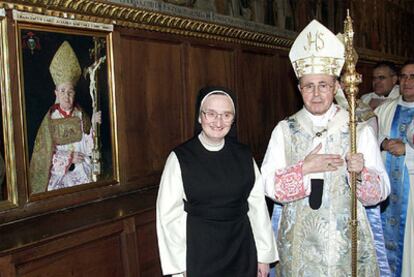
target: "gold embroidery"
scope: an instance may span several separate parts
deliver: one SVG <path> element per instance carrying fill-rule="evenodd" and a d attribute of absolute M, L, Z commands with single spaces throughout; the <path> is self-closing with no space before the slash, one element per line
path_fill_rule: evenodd
<path fill-rule="evenodd" d="M 323 36 L 324 34 L 317 31 L 316 32 L 313 39 L 312 34 L 310 31 L 307 35 L 307 40 L 308 44 L 307 46 L 305 45 L 304 47 L 305 51 L 310 51 L 312 47 L 312 46 L 314 43 L 315 51 L 318 51 L 324 48 L 324 44 Z"/>
<path fill-rule="evenodd" d="M 58 145 L 63 145 L 72 143 L 80 141 L 82 138 L 82 133 L 81 122 L 80 118 L 76 117 L 69 117 L 71 118 L 52 119 L 52 130 L 53 130 L 52 134 L 54 142 Z"/>

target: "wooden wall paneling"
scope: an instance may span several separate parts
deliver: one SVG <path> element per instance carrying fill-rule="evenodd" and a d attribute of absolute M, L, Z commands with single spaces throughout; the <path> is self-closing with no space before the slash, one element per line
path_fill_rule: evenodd
<path fill-rule="evenodd" d="M 144 39 L 137 36 L 121 36 L 122 60 L 122 71 L 123 95 L 126 99 L 123 106 L 118 109 L 124 113 L 123 117 L 126 121 L 120 135 L 125 137 L 121 140 L 126 144 L 120 145 L 120 152 L 123 156 L 127 183 L 141 181 L 140 186 L 149 185 L 143 181 L 145 177 L 157 175 L 156 180 L 163 167 L 167 156 L 171 149 L 182 141 L 182 109 L 181 96 L 183 92 L 181 66 L 181 44 L 174 42 L 158 40 Z"/>
<path fill-rule="evenodd" d="M 194 123 L 195 117 L 195 103 L 197 96 L 199 90 L 206 86 L 223 86 L 235 91 L 235 56 L 234 49 L 204 44 L 206 45 L 193 44 L 188 47 L 187 57 L 188 63 L 186 71 L 186 79 L 187 97 L 186 101 L 187 111 L 186 117 L 189 130 L 186 130 L 187 138 L 193 136 Z"/>
<path fill-rule="evenodd" d="M 138 251 L 140 276 L 143 277 L 147 277 L 162 276 L 161 271 L 158 248 L 156 233 L 155 210 L 156 209 L 143 213 L 135 217 L 136 224 L 136 235 L 137 247 Z"/>
<path fill-rule="evenodd" d="M 120 252 L 120 243 L 119 238 L 111 237 L 91 243 L 78 248 L 72 249 L 64 253 L 57 253 L 52 256 L 36 261 L 34 261 L 29 264 L 22 265 L 17 268 L 17 274 L 19 277 L 52 276 L 59 276 L 63 277 L 68 276 L 81 276 L 122 277 L 126 276 L 123 271 L 123 265 Z"/>
<path fill-rule="evenodd" d="M 358 73 L 362 74 L 362 82 L 359 86 L 359 91 L 358 95 L 359 97 L 362 95 L 373 91 L 372 84 L 372 73 L 374 65 L 373 63 L 362 62 L 358 62 L 357 67 L 356 69 Z"/>
<path fill-rule="evenodd" d="M 266 104 L 269 110 L 266 116 L 270 117 L 266 119 L 265 133 L 263 133 L 262 142 L 264 151 L 266 151 L 269 140 L 270 140 L 271 134 L 278 122 L 295 113 L 302 108 L 302 101 L 301 96 L 297 88 L 297 80 L 287 54 L 288 52 L 284 50 L 277 50 L 272 56 L 272 74 L 271 79 L 272 89 L 272 93 L 269 93 Z M 257 157 L 258 162 L 260 163 L 264 156 L 264 152 Z"/>
<path fill-rule="evenodd" d="M 278 112 L 277 113 L 278 122 L 279 121 L 293 114 L 303 107 L 303 103 L 302 98 L 300 92 L 297 87 L 298 81 L 294 72 L 290 61 L 287 52 L 281 52 L 278 57 L 277 66 L 278 70 L 277 74 L 278 90 L 278 104 L 276 108 Z"/>
<path fill-rule="evenodd" d="M 38 242 L 54 238 L 58 238 L 60 234 L 67 234 L 74 231 L 104 223 L 116 221 L 153 208 L 156 200 L 157 193 L 157 189 L 147 189 L 144 191 L 136 191 L 88 204 L 77 207 L 70 208 L 52 213 L 46 213 L 40 216 L 27 218 L 19 221 L 8 224 L 0 224 L 0 256 L 6 255 L 12 250 L 23 248 L 29 245 L 34 245 Z"/>
<path fill-rule="evenodd" d="M 64 263 L 67 258 L 68 268 L 72 266 L 74 271 L 81 272 L 80 268 L 69 264 L 74 262 L 70 255 L 95 255 L 94 250 L 101 253 L 108 252 L 108 256 L 116 255 L 121 257 L 120 263 L 123 270 L 122 276 L 139 276 L 139 261 L 136 231 L 136 224 L 145 229 L 145 225 L 154 226 L 148 229 L 153 230 L 152 238 L 141 254 L 145 257 L 147 252 L 154 253 L 152 263 L 155 268 L 159 270 L 157 249 L 155 237 L 155 218 L 154 205 L 157 193 L 157 189 L 148 189 L 144 191 L 137 191 L 78 207 L 19 221 L 15 223 L 0 225 L 0 276 L 16 276 L 13 272 L 19 270 L 28 274 L 40 267 L 45 267 L 45 272 L 55 272 L 53 268 L 47 267 L 52 263 Z M 99 240 L 111 240 L 104 245 L 98 245 Z M 105 259 L 91 261 L 98 263 L 108 263 Z M 62 276 L 60 275 L 48 275 L 44 274 L 38 276 Z M 53 260 L 53 256 L 59 256 L 58 260 Z M 116 266 L 108 264 L 112 269 Z M 87 276 L 101 276 L 99 275 L 83 275 Z"/>
<path fill-rule="evenodd" d="M 12 258 L 11 262 L 15 265 L 17 276 L 27 277 L 32 276 L 79 276 L 124 277 L 123 258 L 121 249 L 122 245 L 121 234 L 123 230 L 123 225 L 121 221 L 114 223 L 105 225 L 74 233 L 42 243 L 38 243 L 28 248 L 12 254 Z"/>
<path fill-rule="evenodd" d="M 188 61 L 189 55 L 187 54 L 189 50 L 190 44 L 188 41 L 184 41 L 181 50 L 181 54 L 182 60 L 181 64 L 182 80 L 182 89 L 183 89 L 181 97 L 181 101 L 182 107 L 181 105 L 182 118 L 181 116 L 182 124 L 182 142 L 184 142 L 187 138 L 191 137 L 194 123 L 189 120 L 189 116 L 191 111 L 187 110 L 190 108 L 189 101 L 190 98 L 194 94 L 188 91 L 188 69 L 187 71 L 188 65 Z"/>
<path fill-rule="evenodd" d="M 3 256 L 5 257 L 0 257 L 0 277 L 12 277 L 16 276 L 16 270 L 12 262 L 11 261 L 11 256 Z"/>
<path fill-rule="evenodd" d="M 88 276 L 111 277 L 148 277 L 161 276 L 161 270 L 157 245 L 155 219 L 155 210 L 151 209 L 145 212 L 115 222 L 93 227 L 88 229 L 69 233 L 56 238 L 50 238 L 43 242 L 38 242 L 13 251 L 8 255 L 0 258 L 0 277 L 17 276 L 27 277 L 42 276 Z"/>
<path fill-rule="evenodd" d="M 130 217 L 123 220 L 124 229 L 121 235 L 122 247 L 122 256 L 124 272 L 124 277 L 140 277 L 139 270 L 139 261 L 137 244 L 136 237 L 136 231 L 135 227 L 136 225 L 134 217 Z"/>
<path fill-rule="evenodd" d="M 274 108 L 276 104 L 276 95 L 278 94 L 276 78 L 277 68 L 274 57 L 276 53 L 265 53 L 246 50 L 241 52 L 240 57 L 240 73 L 238 93 L 238 103 L 239 107 L 238 120 L 238 131 L 240 141 L 249 144 L 256 159 L 262 159 L 266 150 L 268 141 L 265 139 L 269 137 L 275 123 L 275 118 L 276 112 Z"/>

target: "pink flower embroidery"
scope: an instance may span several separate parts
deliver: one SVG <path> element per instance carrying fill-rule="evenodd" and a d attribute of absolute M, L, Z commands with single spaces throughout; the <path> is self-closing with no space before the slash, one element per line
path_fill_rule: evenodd
<path fill-rule="evenodd" d="M 275 199 L 283 203 L 285 202 L 289 202 L 300 199 L 306 197 L 309 193 L 305 191 L 303 180 L 303 175 L 302 171 L 303 161 L 300 162 L 292 166 L 282 169 L 276 170 L 275 177 Z"/>
<path fill-rule="evenodd" d="M 357 198 L 361 201 L 363 205 L 368 206 L 375 205 L 381 201 L 381 191 L 380 182 L 381 180 L 379 175 L 373 172 L 370 172 L 368 169 L 364 168 L 361 173 L 362 180 L 357 186 Z"/>

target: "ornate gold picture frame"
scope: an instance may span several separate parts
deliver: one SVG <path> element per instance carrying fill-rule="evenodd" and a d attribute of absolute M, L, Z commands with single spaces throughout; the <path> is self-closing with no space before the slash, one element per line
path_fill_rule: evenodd
<path fill-rule="evenodd" d="M 113 73 L 112 36 L 110 25 L 77 21 L 73 20 L 19 12 L 14 14 L 14 18 L 17 22 L 16 26 L 19 61 L 20 100 L 25 137 L 27 174 L 28 178 L 27 187 L 30 200 L 107 185 L 118 183 L 118 167 L 116 129 L 116 120 Z"/>
<path fill-rule="evenodd" d="M 14 135 L 12 120 L 12 111 L 10 81 L 8 44 L 7 37 L 7 21 L 4 9 L 0 9 L 0 97 L 1 104 L 0 109 L 0 114 L 1 118 L 0 123 L 0 202 L 0 210 L 13 208 L 17 206 L 18 196 L 17 192 L 16 171 L 15 156 L 13 139 Z"/>

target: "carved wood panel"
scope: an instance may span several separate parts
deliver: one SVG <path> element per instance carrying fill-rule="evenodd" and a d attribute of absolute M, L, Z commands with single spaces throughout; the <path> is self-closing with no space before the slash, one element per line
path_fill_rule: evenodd
<path fill-rule="evenodd" d="M 182 103 L 183 85 L 181 63 L 181 45 L 177 43 L 153 40 L 132 36 L 125 36 L 121 38 L 122 57 L 121 80 L 123 87 L 122 95 L 124 106 L 118 108 L 119 112 L 124 114 L 124 123 L 125 129 L 121 131 L 122 141 L 120 149 L 128 179 L 127 182 L 136 181 L 140 178 L 160 172 L 164 164 L 168 152 L 176 145 L 182 141 Z"/>
<path fill-rule="evenodd" d="M 17 247 L 9 255 L 0 256 L 0 276 L 5 277 L 22 276 L 26 277 L 43 276 L 69 276 L 130 277 L 146 276 L 152 277 L 161 275 L 155 228 L 155 209 L 150 209 L 145 212 L 140 212 L 136 215 L 79 230 L 73 230 L 64 234 L 60 234 L 55 238 L 48 238 L 43 241 L 36 241 L 31 245 L 27 245 L 23 247 Z M 36 223 L 29 227 L 35 228 Z M 45 217 L 44 222 L 49 221 Z M 38 229 L 45 229 L 43 226 Z"/>
<path fill-rule="evenodd" d="M 140 271 L 141 277 L 145 277 L 162 276 L 158 250 L 157 240 L 156 233 L 155 216 L 155 212 L 154 211 L 141 215 L 139 220 L 137 220 L 138 223 L 136 227 L 136 237 L 138 253 L 140 264 Z"/>
<path fill-rule="evenodd" d="M 50 239 L 45 243 L 35 242 L 33 246 L 21 249 L 3 259 L 9 260 L 9 267 L 15 268 L 15 274 L 9 276 L 106 276 L 110 277 L 115 276 L 125 277 L 123 263 L 123 259 L 128 258 L 122 256 L 122 246 L 120 234 L 122 233 L 122 224 L 119 222 L 77 232 L 72 232 L 64 236 L 60 236 L 55 239 Z"/>
<path fill-rule="evenodd" d="M 281 113 L 278 102 L 279 96 L 282 92 L 278 89 L 277 75 L 278 67 L 278 56 L 275 52 L 269 54 L 251 51 L 242 51 L 240 58 L 240 81 L 238 99 L 239 107 L 238 122 L 239 126 L 238 130 L 240 135 L 239 138 L 243 143 L 248 143 L 251 147 L 255 157 L 260 159 L 266 150 L 268 140 L 278 117 Z"/>

